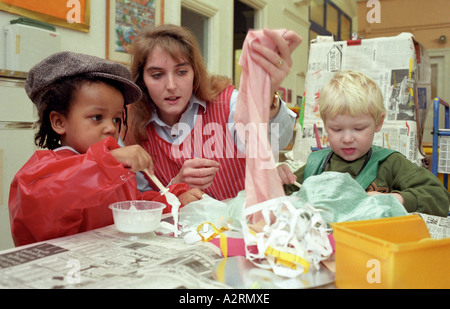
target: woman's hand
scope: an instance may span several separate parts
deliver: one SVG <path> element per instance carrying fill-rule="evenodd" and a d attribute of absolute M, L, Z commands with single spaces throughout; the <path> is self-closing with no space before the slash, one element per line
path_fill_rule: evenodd
<path fill-rule="evenodd" d="M 302 38 L 294 31 L 286 31 L 283 36 L 276 30 L 264 29 L 264 34 L 270 38 L 276 46 L 276 51 L 257 43 L 252 43 L 251 48 L 256 53 L 251 53 L 251 55 L 255 61 L 269 73 L 271 78 L 271 88 L 272 92 L 277 90 L 286 76 L 288 76 L 293 63 L 291 56 L 293 52 L 302 42 Z"/>
<path fill-rule="evenodd" d="M 111 155 L 118 161 L 123 164 L 124 168 L 129 168 L 133 172 L 143 171 L 144 169 L 148 169 L 151 174 L 154 174 L 153 163 L 151 156 L 141 146 L 137 145 L 131 145 L 133 146 L 128 146 L 110 150 Z"/>
<path fill-rule="evenodd" d="M 173 179 L 172 183 L 184 183 L 188 184 L 192 188 L 199 188 L 203 190 L 209 187 L 213 180 L 216 173 L 218 172 L 220 164 L 216 161 L 207 159 L 199 158 L 193 158 L 195 159 L 186 160 L 177 176 Z"/>

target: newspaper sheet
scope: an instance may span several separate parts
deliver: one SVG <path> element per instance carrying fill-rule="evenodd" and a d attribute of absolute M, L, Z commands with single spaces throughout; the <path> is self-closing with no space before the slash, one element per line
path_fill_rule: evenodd
<path fill-rule="evenodd" d="M 446 217 L 442 217 L 436 216 L 420 213 L 413 213 L 419 215 L 424 220 L 430 234 L 431 238 L 436 239 L 441 239 L 450 238 L 450 216 Z"/>
<path fill-rule="evenodd" d="M 222 259 L 217 247 L 208 243 L 199 243 L 195 245 L 187 245 L 182 238 L 155 236 L 133 238 L 116 230 L 114 226 L 109 226 L 104 228 L 70 236 L 38 243 L 0 252 L 0 288 L 29 288 L 50 289 L 95 288 L 99 289 L 108 288 L 194 288 L 199 289 L 206 288 L 211 289 L 218 288 L 222 289 L 228 287 L 213 278 L 212 273 L 212 267 Z"/>
<path fill-rule="evenodd" d="M 412 35 L 408 33 L 403 33 L 397 36 L 373 39 L 363 39 L 354 43 L 352 41 L 330 42 L 312 44 L 308 64 L 308 70 L 305 83 L 304 102 L 301 113 L 303 115 L 300 119 L 292 152 L 287 157 L 304 163 L 313 148 L 327 147 L 328 143 L 327 137 L 319 113 L 319 101 L 321 88 L 332 78 L 336 71 L 350 69 L 361 71 L 377 82 L 383 94 L 384 102 L 387 112 L 383 130 L 376 138 L 374 144 L 397 150 L 403 154 L 411 161 L 422 166 L 423 153 L 421 144 L 423 131 L 423 125 L 431 102 L 430 93 L 431 72 L 428 54 L 424 48 L 414 40 Z"/>
<path fill-rule="evenodd" d="M 214 289 L 229 289 L 230 287 L 216 280 L 213 276 L 213 267 L 223 260 L 218 248 L 209 243 L 200 243 L 193 245 L 187 245 L 182 238 L 178 238 L 159 236 L 133 238 L 117 231 L 113 225 L 103 228 L 83 233 L 11 249 L 0 252 L 0 289 L 18 288 L 45 289 L 81 289 L 94 288 L 98 289 L 113 288 L 125 289 L 130 288 L 140 289 L 145 288 L 171 289 L 175 288 Z M 450 237 L 450 218 L 440 217 L 418 213 L 423 219 L 433 239 L 442 239 Z"/>

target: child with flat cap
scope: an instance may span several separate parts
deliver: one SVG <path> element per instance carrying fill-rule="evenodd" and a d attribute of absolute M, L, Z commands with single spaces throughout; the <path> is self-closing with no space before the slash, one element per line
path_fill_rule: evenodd
<path fill-rule="evenodd" d="M 37 150 L 15 176 L 11 185 L 9 201 L 10 219 L 13 239 L 16 246 L 73 234 L 113 224 L 112 212 L 108 207 L 111 203 L 127 200 L 155 200 L 167 204 L 165 197 L 155 191 L 138 192 L 135 173 L 147 169 L 153 173 L 153 161 L 144 149 L 137 145 L 124 147 L 120 147 L 118 143 L 120 130 L 126 127 L 126 105 L 136 102 L 141 98 L 141 90 L 132 82 L 130 73 L 125 66 L 97 57 L 69 52 L 61 52 L 48 57 L 31 69 L 26 82 L 25 91 L 36 106 L 39 115 L 38 130 L 35 136 L 36 145 L 49 150 Z M 170 191 L 178 196 L 182 204 L 201 198 L 202 192 L 198 189 L 190 190 L 186 184 L 179 184 L 169 187 Z"/>

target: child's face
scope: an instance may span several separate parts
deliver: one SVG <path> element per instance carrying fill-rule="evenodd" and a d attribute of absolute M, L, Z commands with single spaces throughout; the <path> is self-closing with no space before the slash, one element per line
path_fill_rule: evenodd
<path fill-rule="evenodd" d="M 330 145 L 334 152 L 346 161 L 353 161 L 360 158 L 367 153 L 372 145 L 374 136 L 375 133 L 380 131 L 384 120 L 384 114 L 379 124 L 376 124 L 373 118 L 367 114 L 361 114 L 356 116 L 352 116 L 347 114 L 341 114 L 327 120 L 324 126 L 328 136 Z"/>
<path fill-rule="evenodd" d="M 117 89 L 110 85 L 100 82 L 83 84 L 77 92 L 67 117 L 57 114 L 51 114 L 52 125 L 55 131 L 61 135 L 62 146 L 70 146 L 80 153 L 85 153 L 91 145 L 101 141 L 110 135 L 116 140 L 118 140 L 119 134 L 119 128 L 122 120 L 122 116 L 124 109 L 124 99 L 122 93 Z"/>
<path fill-rule="evenodd" d="M 186 61 L 179 62 L 174 60 L 171 55 L 157 46 L 153 50 L 148 57 L 144 68 L 143 79 L 149 94 L 155 104 L 158 108 L 158 116 L 167 124 L 172 126 L 178 122 L 182 114 L 185 110 L 192 95 L 193 91 L 194 72 L 192 66 Z"/>

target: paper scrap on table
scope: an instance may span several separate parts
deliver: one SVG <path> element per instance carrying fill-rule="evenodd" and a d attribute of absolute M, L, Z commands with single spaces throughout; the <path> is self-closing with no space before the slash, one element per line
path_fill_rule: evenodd
<path fill-rule="evenodd" d="M 161 190 L 161 194 L 165 195 L 167 201 L 172 207 L 171 213 L 174 220 L 174 223 L 172 229 L 174 233 L 175 238 L 176 237 L 178 236 L 180 232 L 178 229 L 178 221 L 179 209 L 181 205 L 181 203 L 177 197 L 166 188 L 162 192 Z"/>

